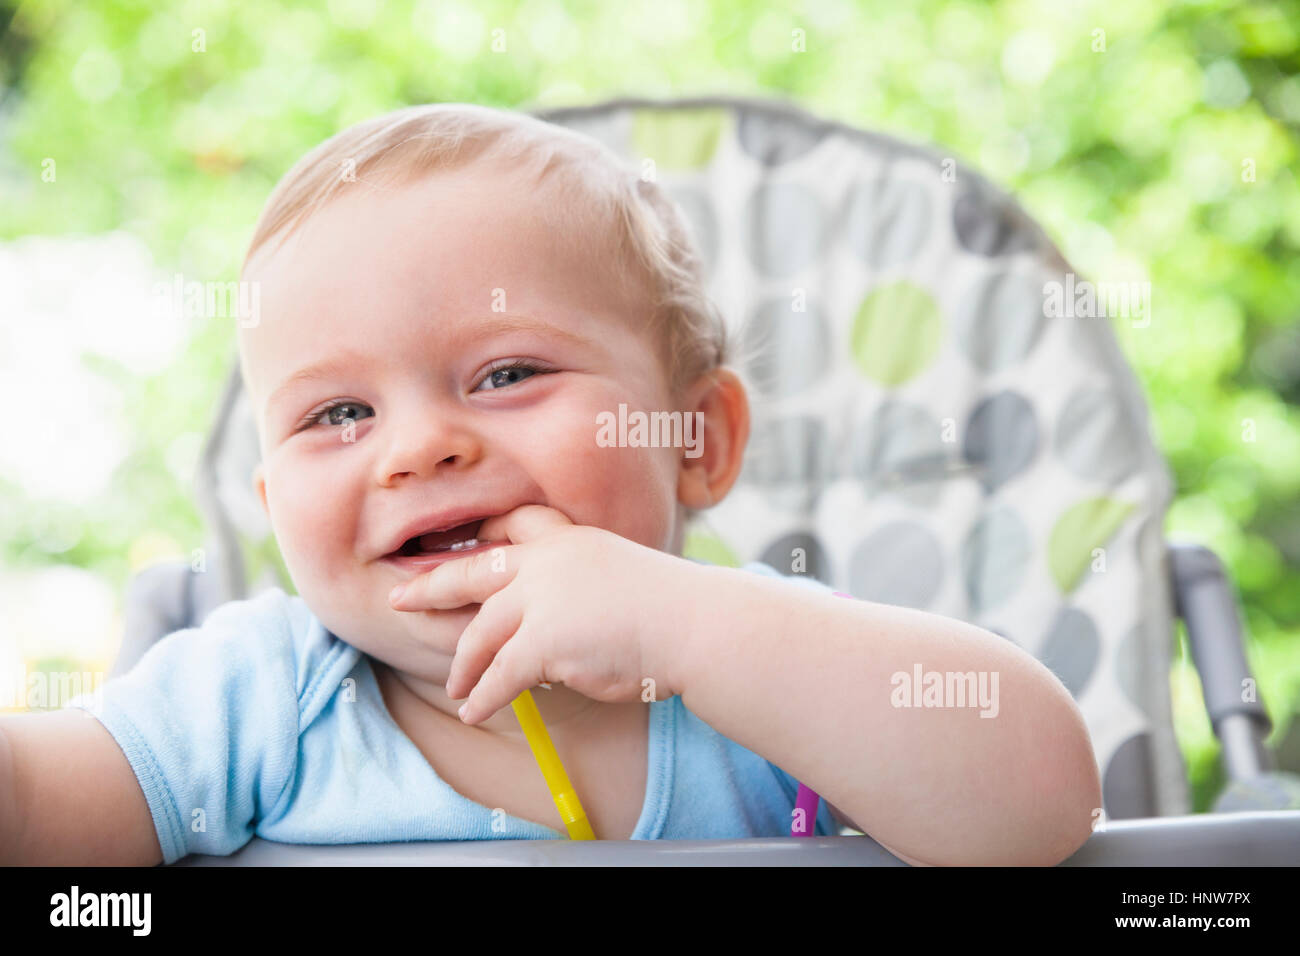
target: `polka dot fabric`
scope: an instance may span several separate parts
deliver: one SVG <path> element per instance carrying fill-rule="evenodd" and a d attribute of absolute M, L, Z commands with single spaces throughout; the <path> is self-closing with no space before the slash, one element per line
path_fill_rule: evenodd
<path fill-rule="evenodd" d="M 1017 644 L 1049 667 L 1079 702 L 1095 744 L 1109 818 L 1189 812 L 1186 777 L 1171 725 L 1167 677 L 1173 621 L 1160 524 L 1172 490 L 1169 474 L 1148 433 L 1146 404 L 1106 318 L 1047 317 L 1045 284 L 1064 281 L 1070 267 L 1040 229 L 1009 196 L 950 156 L 818 119 L 780 104 L 730 99 L 669 102 L 630 101 L 538 114 L 603 141 L 675 198 L 698 242 L 712 294 L 744 352 L 754 420 L 742 476 L 729 497 L 699 518 L 688 536 L 687 555 L 738 564 L 761 559 L 784 573 L 806 573 L 858 598 L 909 606 L 972 621 Z"/>

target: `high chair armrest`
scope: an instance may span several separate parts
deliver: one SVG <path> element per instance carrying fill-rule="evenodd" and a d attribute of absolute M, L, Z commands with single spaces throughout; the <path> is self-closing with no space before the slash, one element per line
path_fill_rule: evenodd
<path fill-rule="evenodd" d="M 1224 769 L 1231 781 L 1248 780 L 1272 769 L 1272 758 L 1264 742 L 1271 729 L 1271 722 L 1257 692 L 1246 657 L 1237 598 L 1220 559 L 1210 550 L 1200 545 L 1169 543 L 1168 550 L 1176 609 L 1186 626 L 1191 653 L 1201 680 L 1208 716 L 1222 745 Z"/>
<path fill-rule="evenodd" d="M 1062 866 L 1293 866 L 1300 857 L 1300 810 L 1212 813 L 1172 817 L 1158 817 L 1111 821 L 1094 833 Z"/>

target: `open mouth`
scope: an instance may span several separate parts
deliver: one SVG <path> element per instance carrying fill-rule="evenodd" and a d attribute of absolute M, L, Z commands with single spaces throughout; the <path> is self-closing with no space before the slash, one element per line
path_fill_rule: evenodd
<path fill-rule="evenodd" d="M 482 525 L 487 519 L 483 518 L 439 532 L 424 533 L 408 539 L 401 548 L 391 553 L 388 557 L 407 557 L 424 554 L 466 551 L 477 547 L 480 543 L 476 536 Z"/>

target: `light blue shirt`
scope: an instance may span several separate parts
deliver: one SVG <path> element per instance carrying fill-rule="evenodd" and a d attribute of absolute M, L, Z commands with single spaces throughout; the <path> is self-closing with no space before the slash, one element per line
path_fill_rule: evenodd
<path fill-rule="evenodd" d="M 144 791 L 166 864 L 192 853 L 229 855 L 255 837 L 291 844 L 334 844 L 432 840 L 567 839 L 567 832 L 492 810 L 460 794 L 443 780 L 388 713 L 367 655 L 329 632 L 299 598 L 276 588 L 216 608 L 199 627 L 176 631 L 159 640 L 128 673 L 103 683 L 96 695 L 69 702 L 95 715 L 119 744 Z M 718 839 L 789 836 L 798 781 L 776 765 L 711 729 L 676 697 L 650 703 L 646 794 L 632 839 Z M 743 569 L 829 591 L 827 585 L 799 575 L 785 576 L 755 561 Z M 815 835 L 839 835 L 824 799 L 816 819 Z"/>

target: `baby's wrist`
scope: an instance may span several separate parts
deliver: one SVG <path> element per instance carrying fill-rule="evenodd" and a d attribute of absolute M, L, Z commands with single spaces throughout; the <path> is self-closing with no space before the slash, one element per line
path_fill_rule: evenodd
<path fill-rule="evenodd" d="M 672 695 L 682 695 L 687 691 L 702 668 L 709 666 L 713 654 L 711 645 L 721 629 L 733 628 L 739 624 L 737 610 L 731 599 L 734 585 L 734 569 L 698 563 L 679 558 L 680 583 L 672 589 L 676 593 L 664 595 L 665 607 L 674 606 L 676 612 L 664 616 L 662 669 Z"/>

